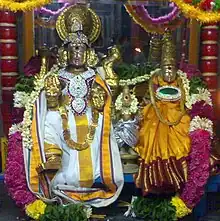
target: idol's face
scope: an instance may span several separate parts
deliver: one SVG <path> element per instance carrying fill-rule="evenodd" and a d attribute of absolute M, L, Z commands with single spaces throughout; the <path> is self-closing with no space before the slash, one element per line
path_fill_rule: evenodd
<path fill-rule="evenodd" d="M 166 64 L 168 65 L 163 65 L 162 69 L 163 75 L 164 82 L 165 81 L 169 83 L 171 83 L 175 81 L 176 79 L 176 73 L 177 71 L 175 66 L 173 65 L 172 65 Z"/>
<path fill-rule="evenodd" d="M 69 65 L 70 65 L 76 68 L 80 68 L 85 66 L 87 57 L 86 54 L 87 48 L 86 44 L 80 43 L 69 43 L 68 46 L 68 61 Z"/>

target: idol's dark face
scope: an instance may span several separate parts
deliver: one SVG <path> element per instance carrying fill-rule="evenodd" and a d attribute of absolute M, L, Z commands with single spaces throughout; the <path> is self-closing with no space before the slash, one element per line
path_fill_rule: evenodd
<path fill-rule="evenodd" d="M 82 43 L 69 43 L 68 46 L 68 63 L 72 66 L 76 68 L 80 68 L 85 66 L 87 57 L 87 52 L 86 54 L 87 49 L 87 45 Z"/>

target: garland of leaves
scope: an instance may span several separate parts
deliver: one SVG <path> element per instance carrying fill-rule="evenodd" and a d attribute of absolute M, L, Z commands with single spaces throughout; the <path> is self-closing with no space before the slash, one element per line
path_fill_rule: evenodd
<path fill-rule="evenodd" d="M 36 200 L 34 203 L 30 204 L 26 207 L 26 214 L 31 218 L 35 220 L 44 221 L 58 221 L 65 220 L 70 221 L 68 220 L 81 221 L 87 221 L 90 217 L 92 213 L 92 209 L 90 208 L 86 208 L 84 205 L 80 204 L 71 204 L 67 206 L 59 205 L 47 205 L 43 202 L 40 200 Z"/>
<path fill-rule="evenodd" d="M 176 219 L 176 210 L 175 206 L 171 204 L 171 202 L 169 198 L 156 197 L 152 198 L 147 198 L 139 197 L 134 201 L 133 206 L 133 210 L 135 211 L 135 215 L 145 220 L 152 221 L 172 221 Z"/>
<path fill-rule="evenodd" d="M 144 76 L 146 74 L 150 74 L 150 72 L 154 69 L 149 65 L 148 64 L 138 65 L 122 63 L 115 67 L 115 70 L 120 80 L 124 80 L 133 79 L 140 76 Z"/>
<path fill-rule="evenodd" d="M 47 4 L 51 3 L 52 0 L 19 0 L 21 1 L 13 0 L 1 0 L 0 3 L 0 8 L 7 9 L 14 12 L 21 11 L 29 11 L 34 9 L 35 8 L 41 7 Z"/>

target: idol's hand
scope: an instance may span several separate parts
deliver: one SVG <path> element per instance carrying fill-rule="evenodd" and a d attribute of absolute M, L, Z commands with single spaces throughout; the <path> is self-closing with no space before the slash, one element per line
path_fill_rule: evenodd
<path fill-rule="evenodd" d="M 94 84 L 92 89 L 91 91 L 91 95 L 90 102 L 93 108 L 100 112 L 102 112 L 104 109 L 105 104 L 107 96 L 106 92 L 104 90 L 100 85 L 96 84 Z"/>
<path fill-rule="evenodd" d="M 59 97 L 61 94 L 61 84 L 57 76 L 50 76 L 45 79 L 45 90 L 46 94 L 47 102 L 49 108 L 55 108 L 59 106 Z"/>

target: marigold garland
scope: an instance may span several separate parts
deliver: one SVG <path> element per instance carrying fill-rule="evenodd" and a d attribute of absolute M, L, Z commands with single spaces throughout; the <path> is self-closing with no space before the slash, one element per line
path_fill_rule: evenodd
<path fill-rule="evenodd" d="M 176 217 L 178 218 L 182 218 L 188 215 L 192 212 L 192 210 L 188 208 L 184 202 L 179 196 L 176 196 L 172 198 L 171 201 L 171 203 L 174 207 L 175 205 L 176 211 Z"/>
<path fill-rule="evenodd" d="M 47 206 L 42 200 L 37 200 L 32 203 L 26 206 L 26 207 L 25 211 L 28 216 L 35 220 L 38 220 L 42 214 L 43 215 L 45 212 L 45 210 Z"/>
<path fill-rule="evenodd" d="M 218 12 L 210 12 L 204 11 L 199 8 L 184 2 L 183 0 L 172 0 L 172 2 L 174 2 L 185 16 L 192 19 L 195 19 L 201 22 L 202 23 L 210 23 L 215 22 L 215 23 L 220 21 L 220 13 Z"/>
<path fill-rule="evenodd" d="M 52 0 L 22 0 L 19 2 L 16 0 L 0 0 L 0 8 L 6 9 L 10 10 L 14 12 L 21 11 L 29 11 L 34 9 L 35 8 L 41 7 L 50 3 L 51 3 Z"/>

